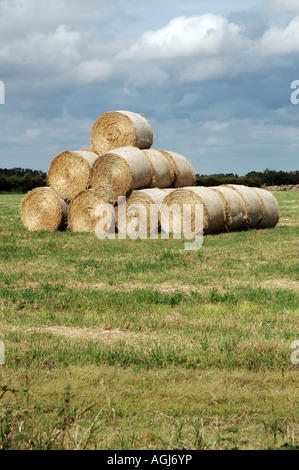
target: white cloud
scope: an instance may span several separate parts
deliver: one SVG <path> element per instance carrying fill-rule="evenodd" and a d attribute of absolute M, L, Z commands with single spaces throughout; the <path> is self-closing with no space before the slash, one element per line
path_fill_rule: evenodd
<path fill-rule="evenodd" d="M 77 48 L 81 38 L 80 34 L 71 30 L 67 25 L 59 25 L 54 31 L 48 34 L 40 32 L 28 32 L 24 38 L 13 40 L 0 49 L 0 57 L 10 63 L 24 65 L 29 64 L 33 65 L 52 64 L 58 65 L 65 61 L 77 60 L 79 56 Z"/>
<path fill-rule="evenodd" d="M 147 63 L 146 67 L 142 67 L 134 66 L 133 68 L 129 66 L 125 71 L 123 70 L 124 75 L 127 77 L 126 86 L 140 87 L 151 86 L 155 87 L 160 86 L 168 80 L 169 76 L 167 72 L 163 68 L 151 63 Z"/>
<path fill-rule="evenodd" d="M 271 11 L 275 13 L 299 13 L 299 1 L 297 0 L 268 0 L 268 4 Z"/>
<path fill-rule="evenodd" d="M 203 125 L 203 127 L 204 129 L 212 132 L 220 132 L 226 129 L 229 125 L 229 123 L 227 122 L 209 121 Z"/>
<path fill-rule="evenodd" d="M 276 142 L 280 144 L 283 142 L 287 144 L 299 144 L 299 129 L 295 127 L 289 126 L 274 125 L 268 124 L 269 125 L 261 124 L 257 126 L 252 125 L 251 130 L 250 128 L 251 134 L 253 139 L 263 141 L 272 139 Z"/>
<path fill-rule="evenodd" d="M 183 72 L 180 73 L 179 81 L 184 83 L 195 82 L 200 82 L 216 78 L 221 78 L 231 74 L 231 70 L 229 66 L 228 61 L 221 57 L 218 58 L 202 59 L 194 64 L 193 62 L 185 68 Z"/>
<path fill-rule="evenodd" d="M 171 59 L 180 57 L 201 56 L 212 56 L 220 54 L 228 48 L 241 47 L 245 39 L 239 34 L 240 28 L 236 24 L 230 23 L 226 18 L 212 14 L 206 14 L 204 15 L 192 16 L 188 17 L 184 16 L 174 18 L 164 27 L 156 31 L 146 31 L 129 49 L 118 54 L 117 58 L 121 60 L 128 60 Z"/>
<path fill-rule="evenodd" d="M 0 0 L 0 19 L 1 29 L 0 34 L 12 39 L 22 37 L 27 33 L 31 31 L 39 31 L 47 34 L 51 31 L 56 28 L 58 24 L 65 24 L 69 25 L 74 29 L 89 29 L 94 26 L 99 31 L 109 22 L 117 19 L 124 18 L 124 5 L 122 0 L 116 0 L 110 1 L 108 5 L 106 0 L 87 0 L 84 4 L 79 0 L 53 0 L 46 2 L 42 2 L 39 0 Z"/>
<path fill-rule="evenodd" d="M 175 106 L 178 108 L 189 108 L 189 107 L 194 105 L 202 96 L 200 93 L 185 93 L 183 97 Z"/>
<path fill-rule="evenodd" d="M 274 26 L 267 30 L 264 34 L 261 40 L 261 45 L 262 53 L 266 55 L 287 55 L 287 54 L 299 52 L 299 15 L 290 21 L 290 23 L 284 28 Z"/>
<path fill-rule="evenodd" d="M 112 67 L 110 63 L 106 61 L 96 60 L 89 61 L 85 61 L 81 62 L 78 68 L 78 77 L 79 83 L 86 84 L 94 82 L 101 82 L 107 80 L 110 76 L 112 72 Z"/>

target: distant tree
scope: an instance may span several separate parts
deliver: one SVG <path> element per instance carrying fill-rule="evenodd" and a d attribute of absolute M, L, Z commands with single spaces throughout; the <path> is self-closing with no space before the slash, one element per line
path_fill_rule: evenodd
<path fill-rule="evenodd" d="M 233 173 L 225 174 L 202 175 L 196 174 L 195 186 L 214 186 L 224 184 L 242 184 L 247 186 L 256 187 L 279 185 L 295 185 L 299 184 L 299 171 L 287 172 L 267 169 L 262 172 L 251 171 L 244 176 L 239 176 Z"/>
<path fill-rule="evenodd" d="M 29 191 L 37 187 L 41 187 L 46 186 L 47 182 L 47 176 L 44 172 L 35 170 L 18 168 L 11 169 L 0 169 L 0 192 L 19 192 L 24 193 Z"/>

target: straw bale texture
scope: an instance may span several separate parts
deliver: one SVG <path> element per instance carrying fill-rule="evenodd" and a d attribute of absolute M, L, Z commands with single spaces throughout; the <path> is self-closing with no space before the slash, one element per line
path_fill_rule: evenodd
<path fill-rule="evenodd" d="M 155 233 L 159 226 L 159 214 L 160 206 L 167 195 L 171 193 L 174 189 L 146 188 L 148 189 L 137 190 L 133 191 L 122 203 L 126 203 L 126 222 L 125 227 L 121 227 L 118 223 L 119 208 L 115 207 L 116 221 L 116 226 L 122 233 L 126 227 L 126 233 L 129 233 L 131 221 L 137 218 L 139 222 L 139 229 L 145 233 Z M 144 209 L 140 211 L 138 205 L 142 205 Z M 151 212 L 153 221 L 151 228 Z"/>
<path fill-rule="evenodd" d="M 22 201 L 21 206 L 21 218 L 24 225 L 30 232 L 41 231 L 45 231 L 54 232 L 66 228 L 66 223 L 68 207 L 67 203 L 62 199 L 49 187 L 43 187 L 41 188 L 36 188 L 27 194 Z"/>
<path fill-rule="evenodd" d="M 276 199 L 269 191 L 259 188 L 252 188 L 258 194 L 262 201 L 262 205 L 263 211 L 262 217 L 257 227 L 260 228 L 268 228 L 275 227 L 279 220 L 280 215 L 279 212 L 279 207 L 278 203 Z"/>
<path fill-rule="evenodd" d="M 195 172 L 192 165 L 189 160 L 185 157 L 175 152 L 171 151 L 159 150 L 168 160 L 172 170 L 174 173 L 174 180 L 171 187 L 186 187 L 193 186 L 195 179 Z"/>
<path fill-rule="evenodd" d="M 106 213 L 104 210 L 103 216 L 99 216 L 97 210 L 100 205 L 105 203 L 105 202 L 99 193 L 92 189 L 88 189 L 78 194 L 71 202 L 69 206 L 68 217 L 68 228 L 73 232 L 94 232 L 99 221 L 105 217 L 107 223 L 103 224 L 103 231 L 106 232 L 110 231 L 114 223 L 114 207 L 109 203 L 109 209 Z"/>
<path fill-rule="evenodd" d="M 186 187 L 181 189 L 177 189 L 165 197 L 163 201 L 163 205 L 161 211 L 161 229 L 166 232 L 168 231 L 168 219 L 170 232 L 177 233 L 181 232 L 183 225 L 182 217 L 184 204 L 190 204 L 192 209 L 191 212 L 191 230 L 195 231 L 195 224 L 196 216 L 195 212 L 196 208 L 196 204 L 203 204 L 203 229 L 205 233 L 214 233 L 223 230 L 225 223 L 225 210 L 222 199 L 216 192 L 209 188 L 203 187 Z M 180 214 L 175 213 L 168 218 L 167 215 L 167 206 L 177 205 L 181 208 Z"/>
<path fill-rule="evenodd" d="M 223 200 L 226 216 L 226 221 L 225 225 L 228 231 L 237 230 L 246 227 L 247 217 L 247 211 L 244 200 L 238 192 L 231 188 L 226 186 L 218 186 L 216 187 L 211 187 L 212 190 L 216 191 Z"/>
<path fill-rule="evenodd" d="M 93 126 L 91 133 L 91 142 L 92 146 L 99 155 L 104 155 L 110 151 L 121 147 L 132 146 L 142 149 L 150 148 L 153 142 L 153 132 L 149 122 L 143 115 L 127 111 L 111 111 L 113 112 L 108 112 L 99 117 Z"/>
<path fill-rule="evenodd" d="M 102 157 L 98 157 L 93 166 L 91 172 L 91 184 L 92 188 L 98 191 L 106 201 L 114 203 L 117 202 L 119 196 L 125 196 L 130 190 L 148 187 L 152 179 L 152 173 L 151 166 L 147 158 L 142 151 L 134 147 L 123 147 L 115 150 Z"/>
<path fill-rule="evenodd" d="M 172 183 L 174 178 L 173 172 L 172 172 L 168 161 L 162 153 L 157 150 L 151 149 L 143 150 L 143 152 L 149 160 L 151 166 L 152 176 L 152 180 L 150 186 L 152 188 L 166 188 L 170 187 Z"/>
<path fill-rule="evenodd" d="M 48 174 L 48 180 L 49 184 L 60 197 L 65 200 L 71 200 L 82 191 L 89 188 L 90 184 L 90 172 L 93 164 L 99 156 L 95 152 L 81 151 L 66 151 L 55 157 L 51 163 Z"/>
<path fill-rule="evenodd" d="M 260 198 L 256 192 L 251 188 L 241 185 L 229 184 L 231 185 L 224 185 L 232 188 L 240 194 L 243 199 L 245 203 L 246 209 L 247 220 L 246 224 L 248 228 L 256 228 L 260 222 L 262 218 L 262 203 Z"/>

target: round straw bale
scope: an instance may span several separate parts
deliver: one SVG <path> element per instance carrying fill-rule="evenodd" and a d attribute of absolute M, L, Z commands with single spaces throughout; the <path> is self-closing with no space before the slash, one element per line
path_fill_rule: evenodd
<path fill-rule="evenodd" d="M 150 185 L 152 177 L 151 166 L 147 158 L 142 151 L 134 147 L 124 147 L 113 151 L 104 156 L 99 156 L 92 167 L 91 174 L 91 186 L 101 193 L 102 197 L 108 202 L 116 203 L 119 196 L 125 196 L 130 190 L 147 187 Z"/>
<path fill-rule="evenodd" d="M 114 207 L 110 204 L 107 205 L 99 193 L 92 189 L 88 189 L 78 194 L 71 202 L 69 206 L 68 217 L 68 228 L 73 232 L 94 232 L 98 223 L 104 218 L 105 218 L 103 225 L 103 232 L 109 232 L 114 229 Z M 107 206 L 107 210 L 103 210 L 100 216 L 98 212 L 98 209 L 101 204 L 105 204 Z"/>
<path fill-rule="evenodd" d="M 176 179 L 178 172 L 178 170 L 174 160 L 170 155 L 170 154 L 163 150 L 159 149 L 158 152 L 162 154 L 167 161 L 169 165 L 170 169 L 171 181 L 170 186 L 172 187 Z"/>
<path fill-rule="evenodd" d="M 247 221 L 244 227 L 246 226 L 249 228 L 256 228 L 262 218 L 262 203 L 260 198 L 256 192 L 251 188 L 246 186 L 240 185 L 231 184 L 229 185 L 224 185 L 232 188 L 240 194 L 243 199 L 245 203 L 247 215 Z"/>
<path fill-rule="evenodd" d="M 162 153 L 157 150 L 151 149 L 147 150 L 143 150 L 143 154 L 144 153 L 148 159 L 151 166 L 152 174 L 152 179 L 150 187 L 153 188 L 166 188 L 170 187 L 173 181 L 173 175 L 168 161 Z"/>
<path fill-rule="evenodd" d="M 98 157 L 97 153 L 85 151 L 65 151 L 54 158 L 50 165 L 48 176 L 48 180 L 49 184 L 60 197 L 65 200 L 71 200 L 82 191 L 89 188 L 90 184 L 90 171 L 93 164 Z"/>
<path fill-rule="evenodd" d="M 269 191 L 259 188 L 252 188 L 259 196 L 261 198 L 262 202 L 263 213 L 260 221 L 257 226 L 257 228 L 268 228 L 275 227 L 279 220 L 280 215 L 279 212 L 279 207 L 278 203 L 276 199 Z"/>
<path fill-rule="evenodd" d="M 146 188 L 146 189 L 132 191 L 132 193 L 124 200 L 122 204 L 126 204 L 126 217 L 125 224 L 127 233 L 129 232 L 130 222 L 137 218 L 140 232 L 149 233 L 156 233 L 159 226 L 159 214 L 160 206 L 165 196 L 175 189 Z M 124 227 L 120 224 L 118 224 L 119 208 L 115 207 L 116 221 L 116 226 L 121 232 L 124 231 Z M 144 210 L 140 211 L 139 205 L 143 206 Z M 151 224 L 151 216 L 152 218 L 152 227 Z M 154 206 L 154 209 L 150 209 Z"/>
<path fill-rule="evenodd" d="M 239 193 L 232 188 L 225 186 L 219 186 L 215 187 L 211 187 L 212 190 L 216 191 L 223 200 L 223 202 L 226 214 L 226 226 L 228 230 L 237 230 L 242 228 L 246 226 L 247 216 L 247 212 L 244 200 Z"/>
<path fill-rule="evenodd" d="M 52 232 L 66 228 L 66 223 L 68 208 L 67 203 L 62 199 L 49 187 L 43 187 L 41 188 L 35 188 L 26 195 L 22 201 L 21 206 L 21 218 L 24 225 L 30 232 L 39 231 L 47 231 Z"/>
<path fill-rule="evenodd" d="M 184 187 L 193 186 L 195 179 L 195 172 L 192 165 L 189 160 L 185 157 L 173 151 L 158 150 L 167 158 L 168 155 L 168 160 L 171 167 L 175 175 L 174 180 L 172 184 L 173 187 Z"/>
<path fill-rule="evenodd" d="M 183 225 L 183 205 L 186 204 L 191 205 L 191 230 L 195 231 L 196 212 L 195 214 L 197 204 L 203 205 L 203 229 L 205 233 L 215 233 L 220 231 L 224 228 L 225 222 L 225 211 L 222 199 L 216 192 L 209 188 L 203 187 L 185 187 L 187 188 L 177 189 L 169 194 L 164 198 L 161 210 L 161 230 L 168 232 L 168 221 L 169 223 L 169 231 L 173 233 L 181 233 Z M 174 213 L 168 219 L 168 211 L 170 206 L 179 205 L 181 209 L 180 214 L 174 210 Z"/>
<path fill-rule="evenodd" d="M 104 155 L 108 152 L 115 149 L 127 146 L 133 146 L 142 149 L 150 148 L 153 142 L 153 132 L 149 122 L 142 114 L 139 114 L 128 111 L 113 111 L 104 113 L 94 124 L 91 133 L 91 142 L 92 146 L 99 155 Z"/>

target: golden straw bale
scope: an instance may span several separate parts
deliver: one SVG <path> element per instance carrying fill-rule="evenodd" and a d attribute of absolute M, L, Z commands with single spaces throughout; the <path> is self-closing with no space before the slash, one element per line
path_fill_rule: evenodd
<path fill-rule="evenodd" d="M 65 200 L 71 200 L 82 191 L 89 188 L 90 184 L 90 177 L 91 167 L 98 157 L 97 153 L 86 151 L 66 151 L 55 157 L 51 163 L 48 174 L 48 180 L 49 184 L 60 197 Z"/>
<path fill-rule="evenodd" d="M 196 227 L 197 205 L 203 205 L 203 229 L 205 233 L 211 233 L 220 232 L 225 227 L 225 210 L 222 199 L 216 192 L 209 188 L 203 187 L 184 187 L 186 188 L 176 189 L 164 198 L 160 216 L 161 222 L 161 229 L 166 232 L 169 231 L 176 234 L 181 232 L 183 225 L 183 206 L 187 204 L 191 206 L 191 230 L 194 231 Z M 175 207 L 177 205 L 182 209 L 178 212 L 176 211 L 168 218 L 168 211 L 171 206 Z"/>
<path fill-rule="evenodd" d="M 224 185 L 232 188 L 240 194 L 245 204 L 246 210 L 247 222 L 246 224 L 248 228 L 256 228 L 260 222 L 262 218 L 263 209 L 262 206 L 262 202 L 260 198 L 256 192 L 251 188 L 243 185 L 229 184 L 231 185 Z"/>
<path fill-rule="evenodd" d="M 269 228 L 274 227 L 277 225 L 280 216 L 279 211 L 279 207 L 278 203 L 276 199 L 269 191 L 259 188 L 252 188 L 259 196 L 262 201 L 262 208 L 263 210 L 262 217 L 257 227 L 258 228 Z"/>
<path fill-rule="evenodd" d="M 28 230 L 33 232 L 38 231 L 45 231 L 54 232 L 57 230 L 62 230 L 66 228 L 66 224 L 68 208 L 67 203 L 62 199 L 49 187 L 43 187 L 39 188 L 35 188 L 26 195 L 22 201 L 21 206 L 21 219 L 24 225 Z"/>
<path fill-rule="evenodd" d="M 147 158 L 142 151 L 134 147 L 125 147 L 111 151 L 107 155 L 98 157 L 93 166 L 91 172 L 91 184 L 92 188 L 98 191 L 106 201 L 114 203 L 118 201 L 118 196 L 124 196 L 130 191 L 134 189 L 144 188 L 150 185 L 152 178 L 152 173 L 151 166 Z"/>
<path fill-rule="evenodd" d="M 99 155 L 105 155 L 110 151 L 119 148 L 130 146 L 136 147 L 142 149 L 150 148 L 153 142 L 153 132 L 150 123 L 143 115 L 128 111 L 114 111 L 110 112 L 107 112 L 100 116 L 93 126 L 91 133 L 91 142 L 92 146 Z"/>
<path fill-rule="evenodd" d="M 78 194 L 71 202 L 69 206 L 68 217 L 68 228 L 73 232 L 95 232 L 96 227 L 100 220 L 102 220 L 105 216 L 105 223 L 103 223 L 103 232 L 110 232 L 114 227 L 114 207 L 110 204 L 106 204 L 101 195 L 91 188 Z M 98 210 L 100 205 L 105 204 L 107 210 L 103 211 L 103 215 L 99 215 Z"/>

